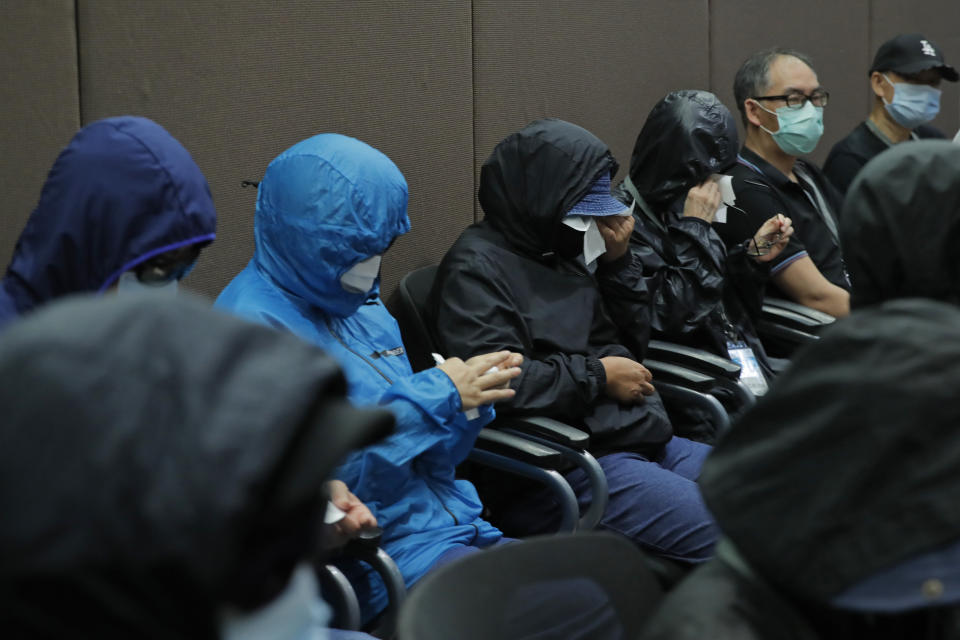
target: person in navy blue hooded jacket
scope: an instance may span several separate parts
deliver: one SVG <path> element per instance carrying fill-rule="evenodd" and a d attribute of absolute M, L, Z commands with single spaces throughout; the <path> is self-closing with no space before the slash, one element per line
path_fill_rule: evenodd
<path fill-rule="evenodd" d="M 81 128 L 59 155 L 49 173 L 38 202 L 16 244 L 15 251 L 0 286 L 0 325 L 56 298 L 78 292 L 104 292 L 115 287 L 172 291 L 193 265 L 202 247 L 214 240 L 216 215 L 207 181 L 188 151 L 162 127 L 145 117 L 121 116 L 98 121 Z"/>
<path fill-rule="evenodd" d="M 405 354 L 398 326 L 379 298 L 379 267 L 381 256 L 398 236 L 409 230 L 407 182 L 388 156 L 362 142 L 337 134 L 320 134 L 294 145 L 271 162 L 258 188 L 254 233 L 256 246 L 253 259 L 220 294 L 215 306 L 258 322 L 286 330 L 324 348 L 343 368 L 349 385 L 348 396 L 357 405 L 383 405 L 398 417 L 394 436 L 351 455 L 336 474 L 372 512 L 383 532 L 381 546 L 394 558 L 408 586 L 442 562 L 502 541 L 502 532 L 480 518 L 482 505 L 472 484 L 455 478 L 455 466 L 466 458 L 480 429 L 494 417 L 490 402 L 511 397 L 513 390 L 500 388 L 519 373 L 520 356 L 506 351 L 478 356 L 465 362 L 453 357 L 438 367 L 414 374 Z M 386 590 L 371 571 L 355 581 L 366 620 L 387 605 Z M 479 408 L 478 416 L 468 420 L 465 410 Z M 501 370 L 484 375 L 494 365 Z"/>

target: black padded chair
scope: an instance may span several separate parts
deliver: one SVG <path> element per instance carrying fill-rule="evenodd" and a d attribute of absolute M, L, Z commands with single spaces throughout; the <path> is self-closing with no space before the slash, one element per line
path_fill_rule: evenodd
<path fill-rule="evenodd" d="M 332 558 L 328 557 L 315 565 L 323 597 L 333 609 L 334 618 L 331 624 L 333 628 L 354 631 L 362 630 L 378 638 L 390 639 L 395 636 L 399 610 L 406 597 L 405 581 L 398 567 L 389 555 L 379 545 L 383 530 L 378 528 L 362 533 L 337 552 Z M 371 567 L 379 576 L 386 588 L 389 604 L 383 612 L 366 625 L 362 625 L 360 603 L 355 591 L 347 576 L 335 565 L 329 561 L 338 557 L 344 557 L 361 562 Z"/>
<path fill-rule="evenodd" d="M 637 637 L 641 629 L 661 600 L 663 592 L 656 578 L 645 562 L 645 555 L 629 541 L 613 534 L 593 532 L 573 535 L 539 537 L 496 547 L 461 559 L 430 574 L 414 587 L 400 613 L 398 640 L 518 640 L 522 638 L 569 640 Z"/>
<path fill-rule="evenodd" d="M 778 358 L 790 358 L 798 348 L 817 340 L 821 331 L 834 323 L 836 319 L 828 314 L 785 299 L 767 296 L 764 300 L 762 308 L 762 316 L 757 326 L 758 333 L 769 355 Z"/>

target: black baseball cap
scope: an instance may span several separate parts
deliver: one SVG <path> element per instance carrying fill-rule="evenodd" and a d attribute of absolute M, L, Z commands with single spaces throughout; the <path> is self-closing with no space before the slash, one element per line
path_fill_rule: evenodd
<path fill-rule="evenodd" d="M 945 80 L 956 82 L 960 76 L 955 68 L 946 64 L 939 48 L 929 39 L 919 34 L 901 34 L 887 41 L 880 46 L 873 61 L 870 71 L 891 71 L 901 74 L 909 75 L 918 73 L 928 69 L 937 69 Z"/>

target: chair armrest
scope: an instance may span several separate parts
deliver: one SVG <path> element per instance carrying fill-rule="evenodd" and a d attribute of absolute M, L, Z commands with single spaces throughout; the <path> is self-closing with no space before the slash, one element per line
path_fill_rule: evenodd
<path fill-rule="evenodd" d="M 579 508 L 576 496 L 567 481 L 556 469 L 564 463 L 564 454 L 557 450 L 517 436 L 485 427 L 478 435 L 475 445 L 467 458 L 473 463 L 531 479 L 545 486 L 552 492 L 561 512 L 560 532 L 575 532 L 578 526 Z"/>
<path fill-rule="evenodd" d="M 648 344 L 647 356 L 657 361 L 673 364 L 698 371 L 719 378 L 726 378 L 735 381 L 739 379 L 741 367 L 733 361 L 704 350 L 661 340 L 650 340 Z"/>
<path fill-rule="evenodd" d="M 586 449 L 589 439 L 586 433 L 555 420 L 541 417 L 522 418 L 504 426 L 506 432 L 558 450 L 566 460 L 578 467 L 586 474 L 590 484 L 591 498 L 589 506 L 580 516 L 577 530 L 593 530 L 599 523 L 606 510 L 609 499 L 609 491 L 605 473 L 599 463 Z M 555 437 L 557 433 L 573 436 L 571 446 L 557 442 Z M 548 427 L 548 435 L 543 436 L 536 432 L 536 425 Z M 534 426 L 528 431 L 519 431 L 514 425 Z M 583 446 L 576 445 L 581 442 Z"/>
<path fill-rule="evenodd" d="M 561 467 L 564 463 L 562 454 L 557 450 L 515 435 L 489 428 L 485 428 L 480 431 L 474 446 L 475 450 L 485 451 L 508 457 L 520 462 L 532 465 L 539 468 L 551 469 Z"/>
<path fill-rule="evenodd" d="M 825 325 L 831 325 L 837 320 L 831 315 L 813 308 L 785 299 L 777 297 L 765 297 L 763 303 L 764 305 L 789 311 L 806 317 L 815 322 Z"/>
<path fill-rule="evenodd" d="M 835 319 L 827 314 L 823 314 L 829 321 L 814 317 L 807 313 L 800 312 L 777 305 L 764 302 L 762 309 L 762 322 L 767 321 L 783 325 L 793 329 L 809 333 L 817 333 L 825 327 L 833 323 Z"/>
<path fill-rule="evenodd" d="M 696 405 L 704 409 L 708 414 L 715 427 L 715 433 L 717 438 L 730 428 L 730 420 L 728 414 L 719 401 L 711 395 L 680 385 L 668 383 L 657 384 L 658 391 L 666 404 L 673 402 Z"/>
<path fill-rule="evenodd" d="M 497 429 L 508 428 L 521 433 L 539 437 L 553 443 L 576 449 L 588 449 L 590 442 L 589 434 L 559 421 L 550 418 L 539 416 L 521 417 L 505 416 L 497 419 L 494 424 Z"/>
<path fill-rule="evenodd" d="M 780 323 L 767 320 L 762 320 L 757 325 L 758 333 L 762 339 L 770 338 L 791 343 L 797 346 L 817 341 L 819 337 L 818 335 Z"/>
<path fill-rule="evenodd" d="M 662 362 L 656 360 L 646 359 L 642 364 L 653 373 L 653 383 L 655 388 L 659 382 L 671 383 L 705 393 L 711 390 L 715 382 L 714 377 L 675 365 Z"/>

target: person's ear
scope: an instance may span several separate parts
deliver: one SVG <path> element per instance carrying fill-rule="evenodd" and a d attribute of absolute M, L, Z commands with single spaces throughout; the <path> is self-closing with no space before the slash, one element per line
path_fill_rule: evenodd
<path fill-rule="evenodd" d="M 760 107 L 758 102 L 752 99 L 746 99 L 744 103 L 745 112 L 748 122 L 758 127 L 763 126 L 760 114 L 764 111 Z"/>
<path fill-rule="evenodd" d="M 871 88 L 874 95 L 879 98 L 885 99 L 888 88 L 892 90 L 892 88 L 883 76 L 881 72 L 877 71 L 872 71 L 870 78 Z"/>

